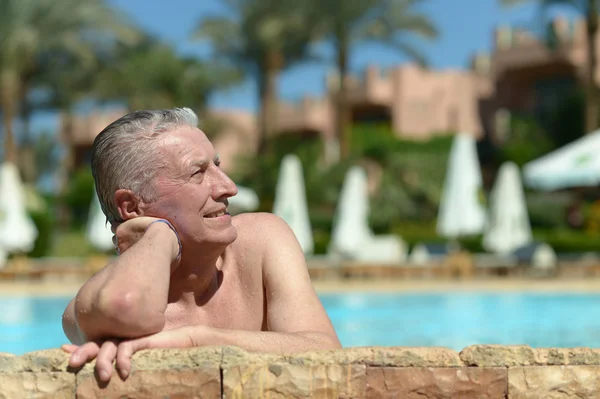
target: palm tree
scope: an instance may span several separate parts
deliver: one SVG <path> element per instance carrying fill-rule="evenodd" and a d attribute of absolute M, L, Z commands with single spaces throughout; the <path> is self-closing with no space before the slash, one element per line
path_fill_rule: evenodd
<path fill-rule="evenodd" d="M 94 63 L 99 52 L 107 51 L 116 41 L 134 41 L 138 33 L 101 0 L 0 0 L 0 87 L 0 101 L 5 137 L 5 159 L 9 162 L 16 162 L 16 150 L 14 141 L 13 120 L 17 113 L 19 105 L 27 94 L 34 77 L 43 71 L 47 62 L 68 55 L 88 64 Z"/>
<path fill-rule="evenodd" d="M 598 14 L 600 7 L 600 2 L 597 0 L 500 0 L 503 5 L 511 6 L 533 1 L 537 1 L 542 9 L 547 9 L 553 6 L 566 6 L 571 7 L 585 18 L 586 24 L 586 63 L 584 79 L 585 97 L 585 131 L 590 132 L 595 131 L 599 126 L 599 112 L 600 102 L 598 96 L 598 88 L 594 77 L 597 66 L 597 47 L 596 47 L 599 24 Z"/>
<path fill-rule="evenodd" d="M 335 61 L 337 68 L 339 82 L 336 95 L 336 132 L 339 140 L 342 157 L 347 157 L 350 152 L 351 133 L 350 126 L 350 116 L 346 83 L 353 44 L 361 42 L 377 42 L 382 43 L 407 55 L 424 65 L 426 60 L 422 53 L 410 40 L 411 35 L 429 39 L 436 38 L 438 34 L 436 28 L 427 16 L 423 14 L 415 8 L 425 0 L 312 0 L 311 7 L 320 11 L 317 25 L 324 37 L 332 40 L 335 50 Z"/>
<path fill-rule="evenodd" d="M 260 135 L 258 148 L 260 153 L 265 153 L 267 139 L 273 132 L 273 123 L 277 97 L 277 77 L 280 72 L 294 63 L 305 58 L 308 45 L 312 37 L 311 24 L 300 2 L 291 0 L 225 0 L 233 16 L 214 16 L 203 18 L 200 22 L 194 36 L 199 39 L 207 39 L 212 45 L 216 56 L 225 60 L 232 65 L 241 66 L 247 76 L 251 77 L 257 83 L 260 106 L 259 129 Z"/>
<path fill-rule="evenodd" d="M 197 110 L 204 110 L 207 104 L 208 96 L 215 90 L 240 81 L 240 78 L 233 69 L 216 63 L 203 62 L 195 58 L 182 57 L 176 54 L 174 49 L 151 38 L 146 39 L 134 47 L 123 47 L 116 57 L 97 74 L 95 92 L 99 99 L 107 101 L 123 101 L 129 109 L 147 109 L 170 108 L 178 106 L 188 106 Z"/>

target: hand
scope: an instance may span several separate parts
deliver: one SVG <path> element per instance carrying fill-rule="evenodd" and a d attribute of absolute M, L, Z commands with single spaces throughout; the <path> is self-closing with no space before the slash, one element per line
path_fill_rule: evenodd
<path fill-rule="evenodd" d="M 81 346 L 68 344 L 61 347 L 65 352 L 70 353 L 69 366 L 76 368 L 83 366 L 86 362 L 96 359 L 96 371 L 101 381 L 108 382 L 112 375 L 113 363 L 116 359 L 116 368 L 120 377 L 124 380 L 128 377 L 131 369 L 131 359 L 134 353 L 144 349 L 163 348 L 187 348 L 202 345 L 201 333 L 209 328 L 202 326 L 189 326 L 172 330 L 168 330 L 144 337 L 120 342 L 116 340 L 108 340 L 100 344 L 93 342 L 88 342 Z"/>
<path fill-rule="evenodd" d="M 111 225 L 111 230 L 114 234 L 113 239 L 113 243 L 117 248 L 119 254 L 123 253 L 140 240 L 152 223 L 160 219 L 160 218 L 141 216 L 126 221 L 121 223 L 115 223 Z M 174 261 L 179 253 L 179 245 L 177 235 L 164 223 L 157 223 L 153 226 L 162 226 L 163 229 L 171 231 L 170 237 L 171 236 L 175 250 Z"/>

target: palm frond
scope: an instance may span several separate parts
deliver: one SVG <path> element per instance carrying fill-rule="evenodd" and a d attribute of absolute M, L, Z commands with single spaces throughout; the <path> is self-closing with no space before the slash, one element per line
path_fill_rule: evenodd
<path fill-rule="evenodd" d="M 546 9 L 553 6 L 566 6 L 573 7 L 577 11 L 583 14 L 586 14 L 590 8 L 589 7 L 589 0 L 500 0 L 500 4 L 507 7 L 511 7 L 534 2 L 538 2 L 540 7 L 543 9 Z"/>
<path fill-rule="evenodd" d="M 390 46 L 397 49 L 401 53 L 405 54 L 407 56 L 411 59 L 415 61 L 421 66 L 425 67 L 428 63 L 428 61 L 424 54 L 417 48 L 412 44 L 408 42 L 404 41 L 397 41 L 390 43 Z"/>

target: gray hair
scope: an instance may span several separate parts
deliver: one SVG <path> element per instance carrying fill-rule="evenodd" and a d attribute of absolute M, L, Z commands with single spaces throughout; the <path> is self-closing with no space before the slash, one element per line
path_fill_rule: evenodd
<path fill-rule="evenodd" d="M 125 189 L 130 190 L 141 197 L 146 203 L 156 200 L 153 181 L 159 169 L 157 161 L 157 153 L 158 139 L 162 133 L 172 130 L 183 125 L 198 127 L 198 116 L 190 108 L 176 108 L 167 110 L 141 110 L 130 113 L 113 122 L 100 132 L 94 141 L 92 149 L 91 165 L 97 193 L 101 207 L 109 222 L 121 222 L 114 196 L 117 189 Z"/>

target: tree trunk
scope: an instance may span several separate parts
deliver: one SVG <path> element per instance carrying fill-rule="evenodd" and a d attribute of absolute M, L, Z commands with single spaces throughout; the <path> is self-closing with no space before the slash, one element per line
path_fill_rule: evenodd
<path fill-rule="evenodd" d="M 0 108 L 2 112 L 2 117 L 4 128 L 4 145 L 5 143 L 4 161 L 16 164 L 17 159 L 16 146 L 14 139 L 13 122 L 15 114 L 15 102 L 18 84 L 17 78 L 17 74 L 10 70 L 4 70 L 0 76 Z"/>
<path fill-rule="evenodd" d="M 277 88 L 277 78 L 281 63 L 281 55 L 279 51 L 275 50 L 271 50 L 267 54 L 264 61 L 264 66 L 260 72 L 259 83 L 260 108 L 259 121 L 259 139 L 257 153 L 263 155 L 268 152 L 267 144 L 269 138 L 273 136 L 276 114 Z"/>
<path fill-rule="evenodd" d="M 585 125 L 586 133 L 590 133 L 594 131 L 598 128 L 599 116 L 599 106 L 597 85 L 595 80 L 595 76 L 597 65 L 597 57 L 596 48 L 598 28 L 598 12 L 596 0 L 590 0 L 587 18 L 587 46 L 586 50 L 587 60 L 585 80 L 586 103 L 585 108 Z"/>
<path fill-rule="evenodd" d="M 24 183 L 33 183 L 38 179 L 38 174 L 35 156 L 35 144 L 31 134 L 30 123 L 32 111 L 31 103 L 27 97 L 27 89 L 23 86 L 21 89 L 21 101 L 19 113 L 22 126 L 21 133 L 21 147 L 18 151 L 20 160 L 19 165 L 22 175 Z"/>
<path fill-rule="evenodd" d="M 340 153 L 342 159 L 346 158 L 350 155 L 352 138 L 350 114 L 347 89 L 346 85 L 348 70 L 349 44 L 347 34 L 344 27 L 337 28 L 337 63 L 339 84 L 336 96 L 336 134 L 340 144 Z"/>

